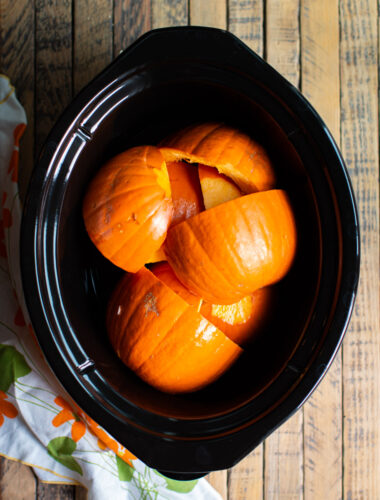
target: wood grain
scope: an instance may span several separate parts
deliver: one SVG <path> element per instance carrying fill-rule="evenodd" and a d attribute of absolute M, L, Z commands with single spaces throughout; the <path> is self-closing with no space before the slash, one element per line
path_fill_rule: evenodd
<path fill-rule="evenodd" d="M 37 493 L 36 500 L 73 500 L 75 497 L 75 487 L 70 485 L 64 485 L 38 482 Z"/>
<path fill-rule="evenodd" d="M 229 0 L 228 5 L 228 30 L 236 35 L 253 50 L 258 54 L 262 56 L 264 51 L 264 0 L 255 0 L 251 1 L 241 0 Z"/>
<path fill-rule="evenodd" d="M 151 0 L 114 0 L 114 54 L 117 55 L 126 48 L 145 32 L 151 29 L 152 25 L 152 17 Z"/>
<path fill-rule="evenodd" d="M 35 140 L 35 149 L 38 153 L 52 126 L 63 110 L 70 103 L 72 96 L 72 5 L 71 0 L 36 0 L 36 8 L 36 88 L 35 109 L 36 117 Z"/>
<path fill-rule="evenodd" d="M 264 475 L 264 499 L 269 500 L 281 499 L 294 500 L 303 498 L 303 412 L 302 409 L 265 440 Z M 299 0 L 267 0 L 265 25 L 266 33 L 266 60 L 273 66 L 286 78 L 297 87 L 299 83 L 300 73 L 300 63 Z"/>
<path fill-rule="evenodd" d="M 304 500 L 334 500 L 342 498 L 342 416 L 341 393 L 342 389 L 341 352 L 339 352 L 326 377 L 304 407 Z M 340 91 L 339 68 L 339 19 L 338 0 L 301 0 L 301 87 L 303 92 L 324 119 L 339 145 L 340 139 Z"/>
<path fill-rule="evenodd" d="M 356 197 L 361 227 L 361 273 L 358 293 L 351 323 L 343 348 L 344 461 L 343 491 L 345 499 L 380 499 L 380 450 L 379 427 L 380 418 L 379 399 L 380 374 L 379 275 L 379 187 L 378 180 L 379 158 L 378 143 L 379 137 L 377 96 L 378 88 L 378 36 L 377 31 L 378 9 L 376 0 L 340 0 L 341 35 L 341 55 L 342 151 L 351 176 Z"/>
<path fill-rule="evenodd" d="M 88 500 L 88 491 L 85 487 L 81 486 L 76 486 L 75 489 L 75 500 Z"/>
<path fill-rule="evenodd" d="M 227 483 L 227 471 L 215 471 L 208 475 L 207 478 L 208 481 L 215 489 L 221 496 L 223 500 L 227 500 L 228 496 Z"/>
<path fill-rule="evenodd" d="M 0 17 L 0 71 L 8 76 L 15 87 L 17 96 L 26 111 L 28 126 L 22 138 L 20 146 L 20 168 L 21 174 L 19 180 L 20 196 L 24 198 L 26 191 L 28 180 L 34 164 L 34 87 L 35 83 L 34 76 L 34 4 L 28 0 L 1 0 Z"/>
<path fill-rule="evenodd" d="M 303 413 L 300 409 L 293 417 L 282 425 L 279 429 L 266 439 L 264 448 L 265 452 L 264 485 L 264 498 L 267 500 L 285 499 L 283 500 L 303 500 Z"/>
<path fill-rule="evenodd" d="M 189 15 L 188 0 L 152 0 L 152 28 L 158 28 L 172 26 L 176 26 L 187 25 L 189 22 Z"/>
<path fill-rule="evenodd" d="M 266 18 L 265 23 L 266 37 L 266 59 L 270 64 L 295 86 L 299 87 L 300 71 L 300 51 L 299 0 L 267 0 L 266 5 Z"/>
<path fill-rule="evenodd" d="M 83 87 L 111 62 L 113 53 L 112 18 L 112 10 L 113 4 L 112 0 L 76 0 L 74 3 L 74 24 L 73 28 L 74 36 L 74 42 L 73 51 L 74 55 L 73 68 L 73 82 L 74 94 L 78 93 Z"/>
<path fill-rule="evenodd" d="M 228 471 L 228 499 L 233 500 L 238 500 L 259 499 L 263 498 L 263 446 L 260 445 L 235 466 Z"/>
<path fill-rule="evenodd" d="M 31 468 L 19 462 L 8 460 L 0 456 L 0 500 L 28 500 L 36 498 L 36 480 Z"/>
<path fill-rule="evenodd" d="M 206 2 L 203 0 L 190 0 L 190 24 L 200 26 L 208 26 L 222 29 L 226 29 L 227 25 L 227 0 L 210 0 Z"/>

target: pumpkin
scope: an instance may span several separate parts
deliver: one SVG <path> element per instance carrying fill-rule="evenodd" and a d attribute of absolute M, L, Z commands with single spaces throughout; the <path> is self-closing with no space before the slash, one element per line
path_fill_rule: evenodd
<path fill-rule="evenodd" d="M 85 196 L 83 204 L 83 216 L 86 229 L 91 240 L 102 254 L 114 264 L 130 272 L 136 272 L 146 263 L 153 253 L 160 248 L 166 236 L 167 230 L 172 218 L 173 209 L 171 195 L 170 183 L 165 161 L 158 148 L 151 146 L 142 146 L 129 149 L 113 158 L 101 168 L 90 184 Z"/>
<path fill-rule="evenodd" d="M 258 289 L 276 282 L 285 276 L 291 266 L 296 250 L 296 225 L 289 199 L 283 190 L 271 190 L 246 195 L 209 209 L 169 229 L 165 243 L 165 252 L 169 263 L 180 281 L 191 291 L 206 301 L 213 304 L 230 304 L 238 301 Z"/>
<path fill-rule="evenodd" d="M 219 173 L 224 174 L 235 182 L 244 193 L 249 193 L 272 189 L 276 181 L 273 166 L 264 148 L 243 132 L 221 123 L 204 123 L 202 124 L 188 127 L 161 142 L 161 151 L 167 161 L 176 161 L 183 160 L 193 163 L 200 163 L 217 169 Z"/>
<path fill-rule="evenodd" d="M 159 390 L 170 393 L 178 393 L 191 392 L 202 388 L 214 381 L 232 365 L 242 352 L 241 348 L 233 342 L 218 329 L 199 314 L 195 308 L 191 306 L 155 276 L 146 267 L 134 274 L 126 274 L 119 283 L 111 297 L 107 311 L 106 324 L 110 341 L 119 358 L 143 380 Z"/>
<path fill-rule="evenodd" d="M 251 295 L 245 297 L 236 303 L 227 305 L 211 304 L 205 302 L 191 292 L 180 282 L 167 262 L 163 262 L 154 265 L 151 269 L 154 275 L 169 287 L 189 304 L 197 308 L 201 315 L 207 319 L 238 345 L 243 346 L 249 344 L 258 332 L 262 331 L 268 319 L 274 299 L 274 291 L 273 287 L 268 287 L 262 288 L 256 291 Z"/>

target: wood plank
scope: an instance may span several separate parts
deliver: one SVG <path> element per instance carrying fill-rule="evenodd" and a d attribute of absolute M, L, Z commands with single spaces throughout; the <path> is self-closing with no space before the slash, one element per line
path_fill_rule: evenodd
<path fill-rule="evenodd" d="M 380 377 L 379 272 L 379 189 L 378 178 L 379 158 L 378 145 L 379 135 L 378 112 L 378 36 L 377 32 L 378 8 L 376 0 L 340 0 L 341 39 L 341 58 L 342 152 L 350 173 L 356 197 L 361 227 L 361 271 L 358 294 L 349 330 L 343 348 L 344 461 L 343 488 L 344 499 L 380 499 L 380 438 L 379 434 L 380 406 L 379 395 Z"/>
<path fill-rule="evenodd" d="M 28 500 L 36 498 L 36 480 L 31 468 L 19 462 L 0 457 L 0 500 Z"/>
<path fill-rule="evenodd" d="M 28 182 L 34 163 L 34 88 L 35 84 L 34 75 L 34 3 L 27 0 L 2 0 L 0 12 L 0 62 L 1 72 L 7 75 L 16 89 L 16 94 L 26 112 L 28 125 L 20 143 L 20 156 L 21 174 L 19 178 L 20 196 L 24 199 Z"/>
<path fill-rule="evenodd" d="M 48 483 L 38 482 L 37 493 L 36 500 L 75 500 L 75 487 L 70 485 L 64 485 Z"/>
<path fill-rule="evenodd" d="M 152 27 L 157 28 L 173 26 L 187 25 L 189 22 L 189 15 L 188 0 L 152 0 Z"/>
<path fill-rule="evenodd" d="M 264 51 L 264 0 L 254 0 L 250 1 L 242 0 L 229 0 L 228 5 L 228 30 L 235 34 L 237 36 L 253 50 L 258 54 L 262 56 Z"/>
<path fill-rule="evenodd" d="M 290 419 L 282 425 L 279 429 L 266 439 L 265 443 L 264 498 L 267 500 L 285 499 L 283 500 L 299 500 L 303 499 L 303 413 L 301 409 Z"/>
<path fill-rule="evenodd" d="M 38 153 L 51 128 L 63 110 L 70 103 L 72 95 L 72 2 L 68 0 L 38 0 L 35 7 L 36 33 L 36 109 L 35 152 Z"/>
<path fill-rule="evenodd" d="M 259 499 L 263 498 L 263 447 L 261 444 L 240 462 L 228 471 L 228 498 L 231 500 L 242 500 Z"/>
<path fill-rule="evenodd" d="M 151 29 L 151 19 L 152 15 L 151 0 L 114 0 L 114 54 L 117 55 L 126 48 L 145 32 Z"/>
<path fill-rule="evenodd" d="M 208 481 L 215 489 L 221 496 L 223 500 L 227 500 L 228 496 L 227 485 L 227 471 L 215 471 L 208 475 L 207 478 Z"/>
<path fill-rule="evenodd" d="M 81 486 L 76 486 L 75 489 L 75 500 L 87 500 L 88 498 L 88 491 L 85 487 Z"/>
<path fill-rule="evenodd" d="M 73 50 L 74 54 L 73 77 L 73 82 L 74 94 L 78 93 L 83 87 L 111 62 L 113 54 L 112 25 L 112 10 L 113 4 L 112 0 L 77 0 L 73 3 L 74 7 L 74 24 L 73 28 L 74 36 L 74 45 Z"/>
<path fill-rule="evenodd" d="M 265 500 L 279 499 L 294 500 L 303 498 L 303 412 L 301 409 L 274 433 L 266 439 L 264 450 L 265 455 L 264 482 L 264 496 Z M 267 61 L 295 86 L 299 85 L 300 71 L 299 57 L 300 53 L 299 11 L 299 0 L 267 0 L 265 26 L 266 34 L 265 38 L 266 42 L 265 52 Z"/>
<path fill-rule="evenodd" d="M 300 51 L 299 0 L 267 0 L 266 5 L 265 35 L 266 43 L 266 60 L 278 71 L 295 86 L 299 87 L 300 69 Z"/>
<path fill-rule="evenodd" d="M 250 48 L 260 55 L 263 55 L 263 41 L 264 37 L 263 28 L 264 12 L 262 0 L 254 0 L 250 2 L 242 0 L 228 0 L 228 12 L 227 25 L 229 30 L 244 41 Z M 228 483 L 228 498 L 235 500 L 247 500 L 251 498 L 262 498 L 263 494 L 263 468 L 264 448 L 261 444 L 239 463 L 229 470 L 227 479 Z"/>
<path fill-rule="evenodd" d="M 206 2 L 203 0 L 190 0 L 190 24 L 200 26 L 208 26 L 222 29 L 226 29 L 227 25 L 227 0 L 210 0 Z"/>
<path fill-rule="evenodd" d="M 342 388 L 341 351 L 337 357 L 325 378 L 304 407 L 304 500 L 337 499 L 342 498 L 342 416 L 341 393 Z M 339 19 L 338 0 L 302 0 L 301 5 L 301 86 L 304 94 L 316 108 L 329 127 L 338 144 L 340 140 L 340 97 L 339 74 Z"/>

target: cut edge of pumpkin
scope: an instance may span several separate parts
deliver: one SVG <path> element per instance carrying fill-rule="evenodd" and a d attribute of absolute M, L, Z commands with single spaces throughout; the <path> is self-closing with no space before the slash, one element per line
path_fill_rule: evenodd
<path fill-rule="evenodd" d="M 204 319 L 210 323 L 219 330 L 234 343 L 244 350 L 244 347 L 231 338 L 229 334 L 223 330 L 220 325 L 216 324 L 209 318 L 208 318 L 202 314 L 201 310 L 204 303 L 209 305 L 211 310 L 215 309 L 215 308 L 224 310 L 227 307 L 232 306 L 238 304 L 247 299 L 250 298 L 252 299 L 251 295 L 247 295 L 240 300 L 235 303 L 226 305 L 206 303 L 200 296 L 198 301 L 193 303 L 189 302 L 186 298 L 177 292 L 167 283 L 154 273 L 154 266 L 150 271 L 157 279 L 167 287 L 171 289 L 175 294 L 183 300 L 191 307 L 195 309 Z M 178 282 L 180 286 L 184 288 L 187 292 L 194 295 L 177 277 L 174 272 L 169 263 L 165 262 L 154 263 L 157 266 L 162 265 L 160 266 L 166 265 L 173 276 Z M 228 321 L 224 321 L 223 314 L 213 314 L 216 318 L 228 324 Z M 248 318 L 243 322 L 230 324 L 230 326 L 238 326 L 247 322 L 250 319 Z M 251 311 L 253 308 L 251 304 Z"/>
<path fill-rule="evenodd" d="M 217 162 L 212 162 L 203 157 L 185 152 L 176 148 L 166 147 L 161 147 L 159 149 L 166 162 L 175 161 L 184 161 L 188 163 L 194 163 L 206 165 L 206 166 L 216 168 L 219 173 L 225 175 L 238 185 L 238 187 L 246 194 L 247 194 L 259 191 L 255 183 L 249 180 L 239 172 L 236 168 L 231 165 L 222 165 Z"/>

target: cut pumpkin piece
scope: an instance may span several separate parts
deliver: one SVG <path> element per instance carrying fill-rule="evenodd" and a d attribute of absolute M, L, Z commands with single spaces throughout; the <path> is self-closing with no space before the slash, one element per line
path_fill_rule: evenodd
<path fill-rule="evenodd" d="M 200 182 L 198 175 L 197 167 L 183 162 L 167 162 L 167 168 L 170 181 L 173 206 L 173 216 L 170 225 L 174 225 L 187 219 L 204 210 L 204 206 Z M 162 247 L 152 255 L 146 263 L 160 262 L 167 259 Z"/>
<path fill-rule="evenodd" d="M 262 331 L 267 323 L 270 316 L 270 312 L 273 311 L 274 293 L 274 288 L 268 286 L 255 291 L 252 295 L 247 296 L 243 298 L 238 302 L 228 305 L 220 305 L 203 302 L 200 312 L 207 319 L 216 326 L 232 340 L 242 347 L 247 346 L 255 337 L 258 333 Z"/>
<path fill-rule="evenodd" d="M 217 169 L 219 173 L 224 174 L 235 182 L 244 193 L 250 193 L 274 188 L 276 180 L 273 167 L 268 155 L 263 147 L 247 135 L 236 129 L 221 123 L 206 123 L 188 127 L 161 142 L 160 148 L 166 161 L 176 161 L 183 160 L 193 163 L 200 163 Z"/>
<path fill-rule="evenodd" d="M 183 162 L 168 162 L 167 167 L 171 188 L 173 204 L 173 217 L 171 223 L 171 227 L 201 212 L 204 208 L 202 193 L 200 183 L 196 166 L 189 165 Z"/>
<path fill-rule="evenodd" d="M 214 168 L 199 164 L 198 169 L 199 178 L 202 192 L 204 205 L 206 210 L 214 207 L 223 203 L 242 196 L 242 193 L 235 183 L 223 174 L 219 174 L 217 170 Z"/>
<path fill-rule="evenodd" d="M 180 281 L 191 291 L 206 301 L 213 304 L 229 304 L 237 302 L 258 289 L 276 282 L 283 278 L 291 266 L 295 255 L 297 238 L 295 220 L 289 200 L 285 192 L 281 190 L 272 190 L 243 196 L 205 211 L 169 229 L 165 243 L 165 252 L 169 263 Z"/>
<path fill-rule="evenodd" d="M 115 289 L 108 306 L 106 323 L 111 344 L 122 361 L 143 380 L 159 390 L 170 393 L 180 393 L 196 391 L 216 380 L 220 376 L 233 364 L 242 352 L 241 348 L 233 342 L 218 329 L 204 318 L 200 314 L 147 269 L 143 268 L 137 274 L 126 274 Z"/>
<path fill-rule="evenodd" d="M 179 281 L 171 267 L 166 261 L 155 265 L 151 269 L 152 273 L 181 297 L 189 304 L 197 308 L 201 315 L 207 319 L 218 328 L 232 340 L 242 347 L 249 344 L 258 332 L 262 331 L 268 319 L 274 300 L 274 291 L 273 287 L 267 287 L 257 290 L 251 295 L 245 297 L 235 304 L 224 305 L 210 304 L 203 301 L 197 296 L 192 293 Z"/>
<path fill-rule="evenodd" d="M 165 161 L 158 148 L 151 146 L 142 146 L 129 149 L 113 158 L 101 168 L 90 184 L 85 196 L 83 206 L 83 216 L 86 229 L 91 240 L 102 254 L 114 264 L 129 272 L 137 272 L 161 246 L 166 236 L 167 230 L 172 218 L 173 209 L 171 195 L 170 183 Z"/>

